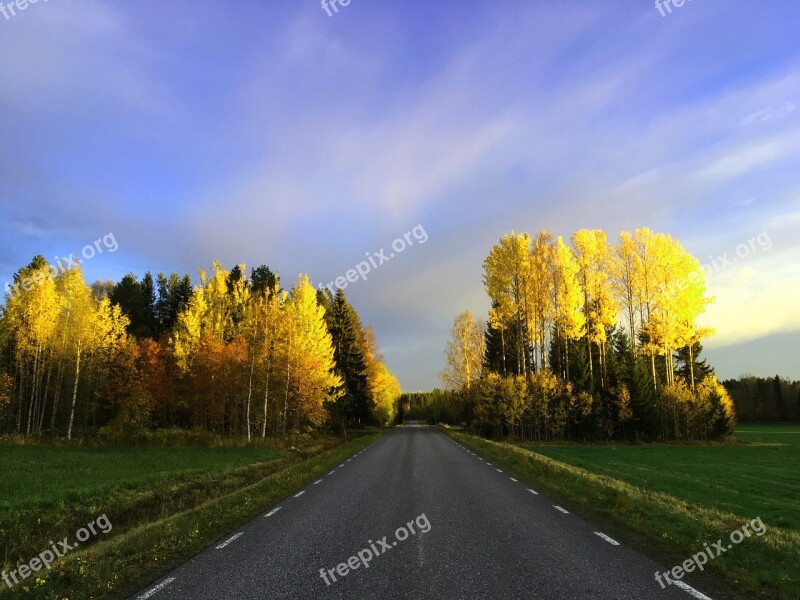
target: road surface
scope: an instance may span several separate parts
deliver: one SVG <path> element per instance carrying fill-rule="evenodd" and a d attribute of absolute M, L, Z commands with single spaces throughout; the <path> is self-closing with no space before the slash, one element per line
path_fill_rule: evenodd
<path fill-rule="evenodd" d="M 393 430 L 371 445 L 273 507 L 132 598 L 160 600 L 291 599 L 339 598 L 360 599 L 573 599 L 673 599 L 708 598 L 690 587 L 659 586 L 653 575 L 673 565 L 659 565 L 584 521 L 432 428 L 408 427 Z"/>

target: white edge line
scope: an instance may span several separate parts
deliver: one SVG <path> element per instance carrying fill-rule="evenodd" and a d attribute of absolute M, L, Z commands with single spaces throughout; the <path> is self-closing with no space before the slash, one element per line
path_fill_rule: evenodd
<path fill-rule="evenodd" d="M 239 532 L 224 542 L 217 546 L 216 547 L 217 551 L 224 548 L 231 543 L 243 535 L 243 532 Z"/>
<path fill-rule="evenodd" d="M 334 471 L 332 471 L 327 474 L 332 475 L 334 474 Z"/>
<path fill-rule="evenodd" d="M 595 534 L 604 540 L 611 544 L 615 546 L 619 546 L 618 542 L 612 538 L 601 532 L 594 532 Z"/>
<path fill-rule="evenodd" d="M 320 479 L 316 481 L 315 481 L 313 485 L 316 485 L 322 482 L 324 480 Z"/>
<path fill-rule="evenodd" d="M 538 495 L 538 491 L 537 493 L 536 491 L 532 489 L 528 489 L 528 491 L 534 495 Z"/>
<path fill-rule="evenodd" d="M 510 480 L 513 482 L 517 482 L 518 480 L 512 477 L 510 477 Z"/>
<path fill-rule="evenodd" d="M 498 468 L 497 470 L 496 468 L 496 471 L 502 473 L 502 470 Z"/>
<path fill-rule="evenodd" d="M 280 510 L 281 510 L 281 507 L 277 507 L 265 515 L 265 517 L 270 517 L 272 516 Z"/>
<path fill-rule="evenodd" d="M 176 581 L 174 577 L 165 580 L 156 586 L 137 598 L 137 600 L 145 600 L 156 594 L 158 592 L 163 589 L 174 581 Z"/>
<path fill-rule="evenodd" d="M 677 580 L 673 582 L 675 585 L 689 594 L 698 600 L 712 600 L 711 598 L 702 593 L 685 583 Z"/>
<path fill-rule="evenodd" d="M 565 509 L 557 505 L 553 505 L 554 508 L 565 514 L 569 514 L 569 512 Z"/>
<path fill-rule="evenodd" d="M 305 493 L 305 490 L 301 490 L 301 491 L 294 495 L 294 498 L 297 498 Z"/>

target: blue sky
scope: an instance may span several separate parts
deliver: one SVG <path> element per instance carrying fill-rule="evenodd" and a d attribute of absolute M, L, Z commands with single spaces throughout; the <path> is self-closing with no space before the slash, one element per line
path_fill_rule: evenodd
<path fill-rule="evenodd" d="M 489 306 L 481 284 L 481 261 L 503 232 L 548 229 L 565 236 L 582 227 L 601 227 L 611 234 L 644 226 L 671 233 L 704 262 L 723 256 L 737 259 L 709 276 L 709 291 L 717 300 L 703 318 L 718 330 L 706 351 L 722 378 L 746 372 L 800 377 L 796 350 L 800 342 L 800 40 L 800 4 L 791 1 L 693 0 L 663 17 L 650 0 L 439 2 L 356 0 L 330 18 L 316 0 L 216 2 L 112 2 L 52 0 L 35 4 L 0 24 L 0 285 L 34 255 L 63 256 L 112 231 L 120 247 L 86 261 L 86 278 L 118 279 L 127 272 L 174 271 L 193 274 L 217 257 L 227 266 L 269 264 L 287 283 L 305 271 L 317 282 L 329 281 L 420 224 L 429 236 L 345 290 L 365 321 L 374 325 L 388 364 L 408 391 L 435 386 L 452 320 L 466 307 L 483 316 Z"/>

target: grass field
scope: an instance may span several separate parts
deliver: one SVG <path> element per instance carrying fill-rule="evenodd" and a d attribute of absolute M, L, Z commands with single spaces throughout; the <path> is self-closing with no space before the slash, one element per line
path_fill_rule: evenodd
<path fill-rule="evenodd" d="M 735 437 L 749 444 L 708 445 L 523 445 L 529 449 L 551 458 L 632 484 L 642 489 L 664 492 L 685 500 L 751 519 L 760 516 L 767 525 L 800 530 L 800 425 L 770 425 L 742 424 L 736 430 Z"/>
<path fill-rule="evenodd" d="M 284 451 L 265 446 L 237 447 L 125 447 L 91 448 L 36 445 L 17 446 L 0 444 L 0 459 L 4 473 L 0 480 L 0 564 L 4 567 L 26 560 L 40 552 L 48 540 L 72 534 L 78 528 L 105 513 L 113 525 L 114 535 L 195 507 L 213 498 L 221 497 L 253 484 L 288 467 L 341 444 L 337 439 L 319 438 L 298 449 Z M 87 545 L 99 542 L 99 538 L 92 538 Z"/>
<path fill-rule="evenodd" d="M 283 457 L 280 452 L 271 448 L 59 448 L 44 446 L 0 446 L 0 462 L 3 466 L 3 476 L 0 480 L 0 512 L 11 508 L 59 504 L 85 496 L 93 496 L 119 489 L 132 489 L 172 481 L 176 477 L 213 472 L 222 472 L 249 465 L 271 461 Z"/>
<path fill-rule="evenodd" d="M 15 508 L 59 504 L 120 489 L 132 489 L 172 481 L 176 476 L 195 475 L 214 471 L 221 472 L 244 466 L 271 461 L 283 457 L 282 453 L 269 447 L 217 448 L 188 447 L 182 448 L 80 448 L 38 446 L 0 446 L 0 462 L 3 466 L 3 475 L 0 479 L 0 513 Z"/>

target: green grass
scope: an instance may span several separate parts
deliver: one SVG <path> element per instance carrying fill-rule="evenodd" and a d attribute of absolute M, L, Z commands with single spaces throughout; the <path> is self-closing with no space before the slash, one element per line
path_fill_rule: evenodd
<path fill-rule="evenodd" d="M 69 529 L 65 529 L 61 536 L 69 534 L 92 518 L 105 512 L 115 527 L 107 536 L 98 536 L 91 547 L 70 553 L 57 565 L 9 591 L 0 588 L 0 595 L 48 600 L 103 598 L 125 598 L 180 564 L 342 460 L 375 440 L 381 434 L 374 433 L 353 438 L 347 444 L 338 439 L 318 440 L 314 446 L 265 463 L 250 461 L 277 455 L 260 449 L 250 449 L 239 454 L 222 449 L 211 450 L 209 455 L 198 448 L 193 458 L 187 458 L 182 449 L 161 449 L 168 453 L 178 450 L 172 464 L 181 469 L 180 482 L 171 481 L 171 474 L 162 472 L 163 482 L 154 489 L 148 475 L 138 479 L 135 470 L 126 475 L 126 467 L 120 465 L 116 474 L 122 485 L 134 485 L 133 489 L 122 495 L 116 489 L 95 505 L 80 508 L 93 516 L 83 520 L 72 517 Z M 119 516 L 131 508 L 124 503 L 129 496 L 140 510 L 134 513 L 138 517 L 119 528 Z M 152 491 L 163 502 L 161 511 L 147 511 Z M 207 471 L 214 463 L 224 465 L 221 473 Z M 41 547 L 25 556 L 26 560 L 40 551 L 45 537 L 36 539 Z M 221 450 L 219 457 L 210 455 Z"/>
<path fill-rule="evenodd" d="M 0 456 L 4 470 L 0 485 L 0 564 L 4 570 L 26 561 L 46 548 L 48 540 L 72 536 L 77 529 L 105 513 L 111 522 L 115 535 L 196 507 L 210 500 L 240 490 L 301 461 L 342 444 L 341 439 L 320 437 L 283 451 L 261 445 L 246 447 L 217 447 L 87 448 L 35 445 L 29 446 L 0 446 Z M 86 547 L 98 543 L 102 536 L 89 538 Z"/>
<path fill-rule="evenodd" d="M 728 539 L 729 533 L 759 515 L 746 509 L 747 500 L 736 503 L 746 511 L 740 514 L 726 510 L 716 494 L 705 491 L 704 478 L 722 478 L 735 490 L 743 489 L 731 470 L 759 477 L 755 455 L 725 454 L 770 447 L 772 435 L 792 437 L 791 433 L 770 432 L 757 427 L 741 434 L 765 437 L 766 441 L 756 440 L 759 444 L 675 446 L 626 446 L 621 450 L 631 455 L 614 454 L 621 451 L 610 446 L 549 445 L 532 447 L 491 441 L 475 436 L 452 431 L 446 433 L 488 458 L 525 483 L 592 522 L 620 541 L 638 549 L 668 567 L 682 562 L 718 539 Z M 795 600 L 800 597 L 800 532 L 793 528 L 780 526 L 761 515 L 768 529 L 762 537 L 753 536 L 707 564 L 704 573 L 693 572 L 689 580 L 717 600 L 762 598 Z M 791 503 L 795 499 L 777 498 L 771 503 L 767 492 L 755 492 L 751 496 L 760 498 L 761 505 L 780 511 L 781 502 Z M 583 456 L 585 467 L 571 464 L 560 456 L 572 457 Z M 778 464 L 790 480 L 794 463 Z M 777 445 L 789 454 L 775 454 L 790 460 L 796 450 Z M 732 491 L 720 489 L 715 479 L 709 486 L 724 496 Z M 744 456 L 743 465 L 730 465 L 735 456 Z M 699 494 L 710 501 L 700 502 L 687 498 Z M 647 474 L 636 473 L 637 465 L 648 466 Z M 674 478 L 674 470 L 683 476 Z M 544 454 L 553 453 L 558 460 Z M 680 460 L 691 456 L 691 461 Z M 682 481 L 691 476 L 691 482 Z"/>
<path fill-rule="evenodd" d="M 3 475 L 0 479 L 0 514 L 10 509 L 35 505 L 56 504 L 119 489 L 161 484 L 175 476 L 227 471 L 242 466 L 271 461 L 283 457 L 283 453 L 268 447 L 218 448 L 187 447 L 165 448 L 83 448 L 40 446 L 0 446 L 0 463 L 3 467 Z"/>
<path fill-rule="evenodd" d="M 740 425 L 734 436 L 750 444 L 708 445 L 523 445 L 536 452 L 557 460 L 629 483 L 643 489 L 664 492 L 688 501 L 751 519 L 759 516 L 769 525 L 800 530 L 800 425 Z"/>

